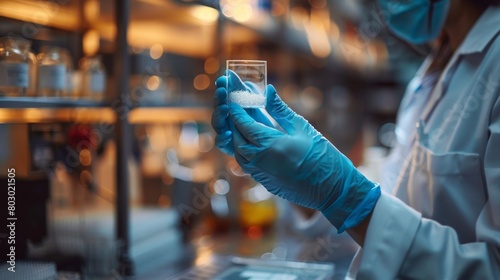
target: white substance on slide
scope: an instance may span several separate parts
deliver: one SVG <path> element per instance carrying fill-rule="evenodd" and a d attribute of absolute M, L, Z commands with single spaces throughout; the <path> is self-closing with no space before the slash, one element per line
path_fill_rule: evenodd
<path fill-rule="evenodd" d="M 241 107 L 248 108 L 265 107 L 265 104 L 266 100 L 265 96 L 247 91 L 237 90 L 239 91 L 233 91 L 229 93 L 229 101 L 232 103 L 236 103 L 240 105 Z"/>

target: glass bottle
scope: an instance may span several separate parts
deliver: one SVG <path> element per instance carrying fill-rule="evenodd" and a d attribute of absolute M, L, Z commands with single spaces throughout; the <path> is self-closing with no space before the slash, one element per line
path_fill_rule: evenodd
<path fill-rule="evenodd" d="M 73 64 L 72 57 L 68 50 L 66 49 L 61 49 L 61 53 L 66 66 L 66 73 L 65 78 L 66 76 L 65 83 L 65 95 L 62 96 L 65 97 L 71 97 L 74 95 L 76 95 L 74 91 L 73 77 L 74 69 Z"/>
<path fill-rule="evenodd" d="M 32 50 L 31 49 L 31 41 L 23 39 L 19 41 L 19 45 L 22 52 L 29 58 L 29 62 L 28 77 L 29 82 L 26 95 L 29 96 L 35 96 L 36 94 L 36 80 L 37 60 L 36 56 Z"/>
<path fill-rule="evenodd" d="M 95 56 L 84 58 L 82 65 L 82 94 L 83 98 L 92 100 L 97 101 L 103 101 L 105 96 L 106 84 L 106 72 L 103 64 L 102 64 L 100 56 Z"/>
<path fill-rule="evenodd" d="M 9 96 L 14 97 L 25 96 L 29 85 L 29 70 L 30 58 L 20 49 L 19 42 L 24 39 L 9 37 L 2 37 L 0 40 L 0 96 Z"/>
<path fill-rule="evenodd" d="M 38 71 L 37 87 L 38 95 L 44 97 L 61 97 L 66 95 L 67 71 L 67 62 L 61 48 L 52 46 L 43 46 L 41 52 L 37 55 L 38 65 L 37 73 Z"/>

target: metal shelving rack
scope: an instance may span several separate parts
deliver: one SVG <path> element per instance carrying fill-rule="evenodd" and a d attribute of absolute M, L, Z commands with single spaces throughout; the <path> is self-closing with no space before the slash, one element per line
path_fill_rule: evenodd
<path fill-rule="evenodd" d="M 118 272 L 124 276 L 130 276 L 134 275 L 134 271 L 133 264 L 129 255 L 129 244 L 130 240 L 129 231 L 129 221 L 130 217 L 129 204 L 129 190 L 130 184 L 127 171 L 128 169 L 127 163 L 132 149 L 132 133 L 131 126 L 127 118 L 118 118 L 116 124 L 115 140 L 117 145 L 116 196 L 116 236 L 120 246 L 118 252 Z M 117 98 L 123 100 L 128 97 L 129 91 L 129 86 L 127 82 L 130 76 L 130 64 L 127 39 L 129 18 L 130 18 L 130 0 L 125 0 L 121 1 L 116 1 L 116 8 L 115 17 L 117 34 L 116 35 L 116 49 L 114 55 L 114 62 L 115 78 Z M 130 107 L 125 103 L 122 112 L 126 117 L 130 111 Z"/>
<path fill-rule="evenodd" d="M 132 151 L 132 124 L 160 123 L 193 120 L 199 120 L 206 121 L 210 119 L 212 109 L 194 104 L 157 104 L 147 107 L 133 107 L 125 101 L 119 104 L 119 111 L 108 103 L 95 101 L 57 98 L 23 97 L 0 97 L 0 123 L 41 123 L 64 122 L 93 123 L 102 123 L 115 124 L 115 140 L 117 145 L 116 190 L 115 220 L 116 226 L 116 239 L 119 245 L 118 250 L 118 273 L 125 278 L 134 276 L 134 269 L 129 252 L 130 242 L 129 229 L 130 225 L 129 192 L 130 186 L 127 163 Z M 115 2 L 116 49 L 113 55 L 114 81 L 117 95 L 112 96 L 112 100 L 127 100 L 130 91 L 128 83 L 124 82 L 130 79 L 130 61 L 129 46 L 127 40 L 128 27 L 130 20 L 131 0 L 121 0 Z"/>
<path fill-rule="evenodd" d="M 134 270 L 129 254 L 129 194 L 128 168 L 126 163 L 132 149 L 132 130 L 128 118 L 118 118 L 116 110 L 112 109 L 107 103 L 90 101 L 52 98 L 24 97 L 8 98 L 3 96 L 0 100 L 0 123 L 48 123 L 52 122 L 115 123 L 116 127 L 115 140 L 117 144 L 117 166 L 116 175 L 117 179 L 116 216 L 116 238 L 120 246 L 118 252 L 118 273 L 125 277 L 133 276 Z M 115 22 L 117 31 L 116 38 L 116 50 L 114 54 L 114 65 L 117 94 L 114 98 L 124 100 L 129 93 L 128 83 L 124 82 L 129 80 L 130 70 L 127 37 L 127 29 L 130 15 L 130 0 L 116 1 Z M 131 109 L 125 104 L 119 108 L 126 117 Z"/>

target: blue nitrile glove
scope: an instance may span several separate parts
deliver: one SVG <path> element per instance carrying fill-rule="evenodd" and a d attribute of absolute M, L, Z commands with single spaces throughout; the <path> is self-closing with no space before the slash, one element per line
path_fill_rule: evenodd
<path fill-rule="evenodd" d="M 272 193 L 297 204 L 318 210 L 341 232 L 359 224 L 373 209 L 381 193 L 379 185 L 368 180 L 354 167 L 352 163 L 302 117 L 293 112 L 275 93 L 268 94 L 268 103 L 269 113 L 286 132 L 285 133 L 257 122 L 251 117 L 238 104 L 229 104 L 230 117 L 234 123 L 233 138 L 235 157 L 245 172 L 249 173 L 254 179 L 262 184 Z"/>
<path fill-rule="evenodd" d="M 234 156 L 234 151 L 232 139 L 232 132 L 231 132 L 227 101 L 227 85 L 229 81 L 229 91 L 243 90 L 256 92 L 254 85 L 249 82 L 242 82 L 236 73 L 230 70 L 229 69 L 226 73 L 218 78 L 215 83 L 217 88 L 215 92 L 214 103 L 214 110 L 212 116 L 212 126 L 217 133 L 215 142 L 217 147 L 222 151 L 230 156 Z M 266 115 L 266 113 L 263 109 L 257 108 L 250 108 L 246 111 L 257 121 L 267 125 L 273 127 L 272 123 Z M 270 85 L 266 87 L 266 92 L 276 92 L 276 90 Z"/>

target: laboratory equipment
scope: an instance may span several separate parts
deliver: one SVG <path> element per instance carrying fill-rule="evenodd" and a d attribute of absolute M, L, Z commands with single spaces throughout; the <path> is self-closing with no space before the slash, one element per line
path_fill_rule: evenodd
<path fill-rule="evenodd" d="M 98 56 L 91 57 L 85 58 L 82 67 L 82 97 L 86 99 L 90 99 L 96 101 L 101 101 L 105 98 L 106 80 L 106 71 L 101 61 L 101 57 Z"/>
<path fill-rule="evenodd" d="M 0 40 L 0 96 L 24 96 L 27 92 L 29 84 L 29 66 L 31 62 L 28 54 L 24 50 L 23 48 L 26 44 L 22 38 L 6 37 L 2 37 Z"/>
<path fill-rule="evenodd" d="M 61 97 L 66 95 L 67 87 L 67 63 L 68 63 L 66 55 L 61 48 L 53 46 L 43 46 L 41 52 L 37 55 L 38 63 L 38 76 L 37 83 L 38 95 L 44 97 Z"/>
<path fill-rule="evenodd" d="M 34 53 L 31 49 L 31 45 L 32 45 L 31 41 L 24 39 L 19 39 L 18 42 L 19 47 L 21 50 L 23 54 L 25 54 L 28 59 L 28 86 L 26 94 L 28 96 L 35 96 L 36 94 L 36 80 L 37 60 L 36 56 Z"/>
<path fill-rule="evenodd" d="M 226 75 L 228 75 L 227 91 L 228 93 L 228 103 L 236 103 L 245 108 L 258 108 L 265 107 L 266 99 L 267 71 L 267 61 L 251 60 L 227 60 L 227 67 Z M 234 72 L 237 75 L 230 75 L 230 71 Z"/>

